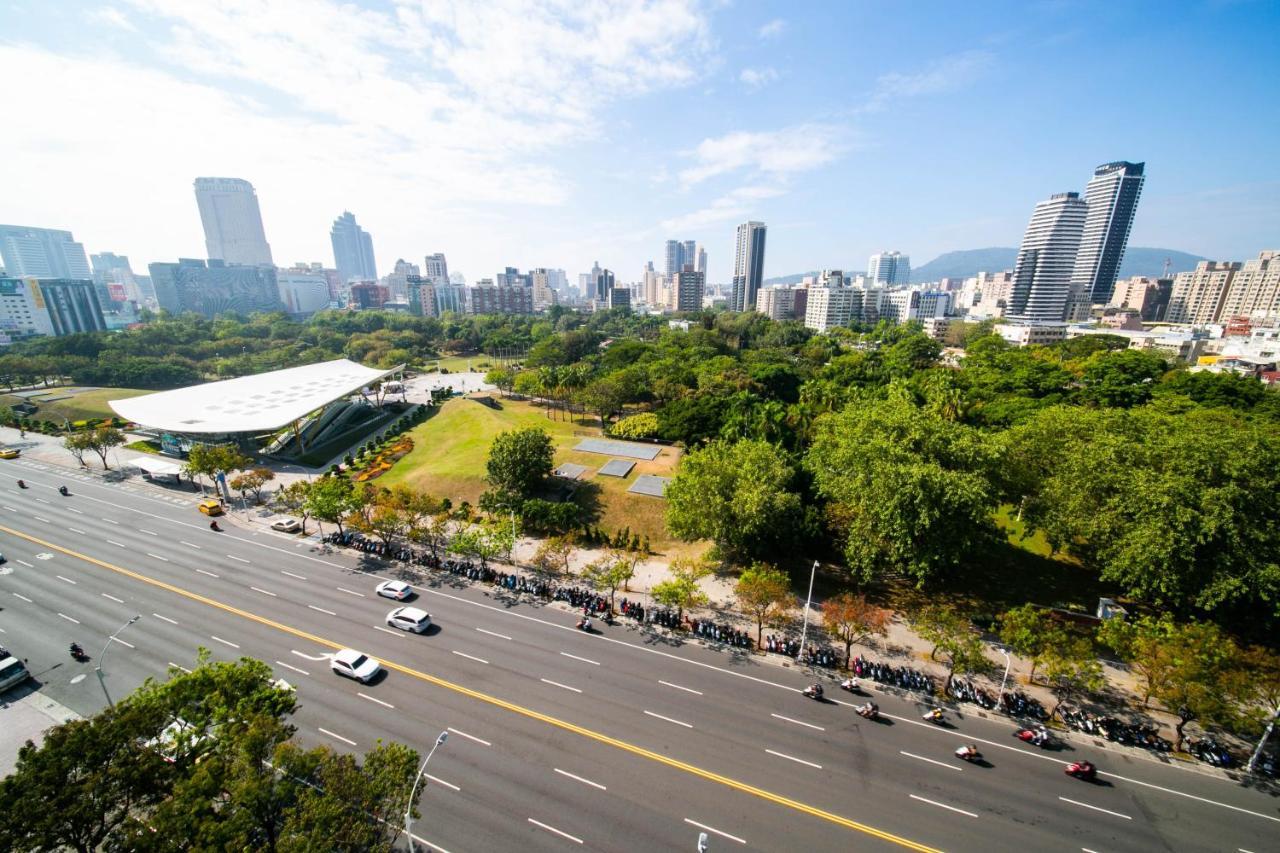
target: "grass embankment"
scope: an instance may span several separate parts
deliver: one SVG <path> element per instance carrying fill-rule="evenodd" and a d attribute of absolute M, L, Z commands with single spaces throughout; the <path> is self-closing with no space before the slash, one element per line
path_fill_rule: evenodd
<path fill-rule="evenodd" d="M 7 407 L 28 401 L 38 406 L 38 410 L 32 417 L 36 420 L 48 420 L 60 425 L 64 419 L 73 421 L 116 416 L 106 401 L 155 393 L 148 390 L 120 388 L 94 388 L 69 394 L 66 388 L 52 387 L 39 396 L 25 398 L 12 395 L 0 395 L 0 405 Z M 54 397 L 68 397 L 47 403 L 43 400 Z"/>
<path fill-rule="evenodd" d="M 683 551 L 689 546 L 672 542 L 663 522 L 665 500 L 627 493 L 627 489 L 642 472 L 670 477 L 675 469 L 680 450 L 665 446 L 653 461 L 638 461 L 631 474 L 626 479 L 595 475 L 596 471 L 609 460 L 608 456 L 571 450 L 582 438 L 601 435 L 599 428 L 588 423 L 549 419 L 542 408 L 525 401 L 497 399 L 500 409 L 495 409 L 473 399 L 457 398 L 447 401 L 433 417 L 410 431 L 416 448 L 376 482 L 388 486 L 401 482 L 430 494 L 475 504 L 486 488 L 484 477 L 489 446 L 499 433 L 524 426 L 538 426 L 547 431 L 555 447 L 554 464 L 575 463 L 587 466 L 582 492 L 597 490 L 599 517 L 592 523 L 609 533 L 627 526 L 642 537 L 648 535 L 652 550 L 667 554 L 674 546 Z"/>
<path fill-rule="evenodd" d="M 447 356 L 439 359 L 427 359 L 421 365 L 425 372 L 435 372 L 437 364 L 443 369 L 451 373 L 472 371 L 483 373 L 498 365 L 503 364 L 503 360 L 493 358 L 484 354 Z"/>

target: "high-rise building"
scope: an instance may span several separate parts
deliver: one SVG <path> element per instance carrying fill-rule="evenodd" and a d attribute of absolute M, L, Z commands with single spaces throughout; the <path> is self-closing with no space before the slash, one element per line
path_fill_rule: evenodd
<path fill-rule="evenodd" d="M 532 274 L 521 274 L 517 268 L 510 267 L 506 267 L 503 273 L 500 273 L 495 276 L 496 284 L 501 287 L 532 287 Z"/>
<path fill-rule="evenodd" d="M 70 231 L 22 226 L 0 225 L 0 257 L 6 274 L 12 277 L 89 280 L 92 275 L 83 245 L 75 241 Z"/>
<path fill-rule="evenodd" d="M 1061 323 L 1065 317 L 1073 270 L 1087 213 L 1087 203 L 1075 192 L 1056 194 L 1037 204 L 1027 227 L 1014 269 L 1013 285 L 1005 315 L 1021 321 Z"/>
<path fill-rule="evenodd" d="M 555 278 L 554 272 L 545 268 L 536 268 L 531 272 L 532 286 L 533 310 L 538 313 L 546 310 L 558 302 L 557 292 L 553 285 Z"/>
<path fill-rule="evenodd" d="M 904 285 L 910 282 L 910 261 L 908 255 L 904 255 L 897 251 L 886 251 L 869 256 L 867 278 L 870 284 L 897 285 Z"/>
<path fill-rule="evenodd" d="M 805 326 L 822 334 L 834 328 L 848 326 L 855 315 L 855 302 L 860 306 L 861 290 L 849 287 L 815 287 L 808 290 L 804 318 Z"/>
<path fill-rule="evenodd" d="M 349 306 L 359 310 L 380 309 L 389 301 L 390 295 L 389 290 L 386 286 L 373 281 L 353 282 L 349 289 Z"/>
<path fill-rule="evenodd" d="M 630 298 L 631 294 L 630 289 L 626 287 L 613 287 L 608 291 L 607 302 L 607 307 L 611 309 L 621 307 L 630 308 L 631 304 Z"/>
<path fill-rule="evenodd" d="M 598 263 L 593 269 L 593 279 L 589 296 L 599 305 L 606 305 L 609 298 L 609 293 L 615 286 L 615 275 L 611 270 L 599 268 Z"/>
<path fill-rule="evenodd" d="M 349 212 L 345 212 L 335 220 L 331 230 L 331 239 L 335 260 L 335 265 L 338 270 L 340 279 L 345 283 L 354 279 L 365 281 L 375 281 L 377 277 L 371 235 L 358 225 L 353 214 Z"/>
<path fill-rule="evenodd" d="M 425 264 L 423 268 L 423 276 L 433 284 L 449 284 L 449 273 L 446 259 L 444 253 L 435 253 L 425 256 Z"/>
<path fill-rule="evenodd" d="M 762 287 L 766 238 L 766 227 L 763 222 L 749 221 L 738 226 L 737 230 L 735 259 L 729 310 L 738 311 L 754 311 L 757 291 Z"/>
<path fill-rule="evenodd" d="M 1187 323 L 1199 325 L 1215 322 L 1221 317 L 1225 297 L 1242 265 L 1238 262 L 1223 262 L 1201 261 L 1194 271 L 1179 272 L 1174 279 L 1166 320 L 1172 323 Z"/>
<path fill-rule="evenodd" d="M 94 284 L 91 280 L 18 278 L 3 276 L 0 280 L 0 334 L 6 341 L 34 335 L 50 335 L 59 336 L 83 332 L 106 331 L 107 327 Z"/>
<path fill-rule="evenodd" d="M 665 257 L 666 261 L 665 274 L 671 276 L 680 271 L 686 266 L 692 266 L 698 271 L 698 246 L 695 240 L 667 240 L 665 247 Z M 705 273 L 705 269 L 700 270 Z M 703 264 L 705 268 L 705 259 Z"/>
<path fill-rule="evenodd" d="M 330 302 L 329 283 L 322 270 L 301 270 L 296 268 L 288 270 L 277 270 L 276 278 L 280 301 L 284 304 L 286 312 L 299 316 L 305 316 L 327 308 Z"/>
<path fill-rule="evenodd" d="M 149 269 L 159 307 L 175 315 L 190 310 L 211 318 L 223 313 L 244 313 L 277 311 L 281 309 L 275 266 L 247 265 L 228 265 L 219 260 L 181 259 L 176 263 L 151 263 Z"/>
<path fill-rule="evenodd" d="M 1173 278 L 1156 278 L 1141 276 L 1116 281 L 1108 307 L 1120 309 L 1131 309 L 1139 312 L 1140 319 L 1146 322 L 1158 322 L 1165 319 L 1172 290 Z"/>
<path fill-rule="evenodd" d="M 415 264 L 410 263 L 402 259 L 398 259 L 394 265 L 393 272 L 384 277 L 382 282 L 388 289 L 390 301 L 409 301 L 409 281 L 411 277 L 416 279 L 420 278 L 420 268 Z"/>
<path fill-rule="evenodd" d="M 690 263 L 671 278 L 670 295 L 670 308 L 676 311 L 685 312 L 699 311 L 702 307 L 705 291 L 705 277 L 703 273 L 696 271 Z"/>
<path fill-rule="evenodd" d="M 1233 278 L 1224 298 L 1220 315 L 1221 319 L 1244 317 L 1257 321 L 1272 322 L 1280 318 L 1280 251 L 1263 251 L 1258 258 L 1245 261 Z"/>
<path fill-rule="evenodd" d="M 467 289 L 467 312 L 474 315 L 489 314 L 530 314 L 534 313 L 532 288 L 523 286 L 508 286 L 496 285 L 492 279 L 482 278 L 473 286 Z"/>
<path fill-rule="evenodd" d="M 258 199 L 251 182 L 236 178 L 214 177 L 197 177 L 194 182 L 194 189 L 205 236 L 207 257 L 227 264 L 254 265 L 273 265 L 272 255 L 265 234 Z"/>
<path fill-rule="evenodd" d="M 1106 304 L 1110 299 L 1126 247 L 1144 180 L 1144 164 L 1120 161 L 1098 166 L 1086 189 L 1087 214 L 1071 278 L 1073 302 L 1081 305 Z"/>
<path fill-rule="evenodd" d="M 705 276 L 707 272 L 707 254 L 704 246 L 699 245 L 697 249 L 695 266 L 695 270 Z"/>
<path fill-rule="evenodd" d="M 776 321 L 804 319 L 807 309 L 808 287 L 801 285 L 777 285 L 763 288 L 757 294 L 756 311 Z"/>

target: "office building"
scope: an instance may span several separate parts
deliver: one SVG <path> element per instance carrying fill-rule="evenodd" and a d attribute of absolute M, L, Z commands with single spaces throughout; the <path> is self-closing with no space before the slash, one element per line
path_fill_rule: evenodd
<path fill-rule="evenodd" d="M 506 267 L 503 273 L 497 274 L 495 278 L 497 286 L 504 287 L 532 287 L 532 274 L 521 274 L 517 268 L 510 267 Z"/>
<path fill-rule="evenodd" d="M 37 335 L 61 336 L 76 333 L 106 331 L 107 326 L 94 284 L 90 279 L 38 279 L 33 277 L 21 278 L 0 276 L 0 340 L 7 342 Z"/>
<path fill-rule="evenodd" d="M 557 289 L 553 286 L 557 278 L 553 273 L 557 272 L 543 268 L 535 268 L 530 274 L 532 281 L 532 288 L 533 310 L 539 313 L 545 311 L 558 302 Z"/>
<path fill-rule="evenodd" d="M 377 277 L 371 235 L 358 225 L 353 214 L 345 212 L 335 220 L 331 230 L 331 241 L 335 259 L 335 266 L 343 283 L 354 280 L 365 281 L 375 281 Z"/>
<path fill-rule="evenodd" d="M 906 285 L 910 280 L 910 267 L 909 256 L 896 251 L 885 251 L 870 256 L 868 264 L 867 279 L 870 284 L 891 285 Z"/>
<path fill-rule="evenodd" d="M 609 290 L 607 298 L 607 306 L 609 309 L 616 308 L 631 308 L 631 293 L 629 288 L 623 287 L 614 287 Z"/>
<path fill-rule="evenodd" d="M 671 276 L 689 266 L 693 266 L 697 271 L 698 265 L 698 247 L 696 241 L 690 240 L 679 241 L 675 240 L 667 240 L 665 247 L 665 257 L 666 261 L 665 274 Z M 705 257 L 703 264 L 705 268 Z"/>
<path fill-rule="evenodd" d="M 705 275 L 695 270 L 692 265 L 686 265 L 684 269 L 672 276 L 669 291 L 669 308 L 679 312 L 691 312 L 701 310 L 705 293 Z"/>
<path fill-rule="evenodd" d="M 695 270 L 701 273 L 705 276 L 707 272 L 707 254 L 704 246 L 699 245 L 697 248 L 696 257 Z"/>
<path fill-rule="evenodd" d="M 475 285 L 467 289 L 467 312 L 474 315 L 493 314 L 534 314 L 532 288 L 521 286 L 498 286 L 492 279 L 482 278 Z"/>
<path fill-rule="evenodd" d="M 1020 321 L 1043 322 L 1062 322 L 1065 316 L 1070 292 L 1070 284 L 1087 212 L 1087 205 L 1077 192 L 1058 193 L 1037 204 L 1027 227 L 1015 265 L 1012 288 L 1005 315 Z"/>
<path fill-rule="evenodd" d="M 297 316 L 306 316 L 325 309 L 329 306 L 331 300 L 328 281 L 322 270 L 296 269 L 277 270 L 276 276 L 279 298 L 287 313 Z"/>
<path fill-rule="evenodd" d="M 776 321 L 793 320 L 804 320 L 807 308 L 807 300 L 810 288 L 800 285 L 777 285 L 763 288 L 757 294 L 756 311 Z"/>
<path fill-rule="evenodd" d="M 1222 319 L 1244 317 L 1254 321 L 1273 322 L 1280 319 L 1280 251 L 1264 251 L 1256 258 L 1244 262 L 1233 278 L 1224 298 L 1220 315 Z"/>
<path fill-rule="evenodd" d="M 348 307 L 359 310 L 381 309 L 390 299 L 389 287 L 373 281 L 364 281 L 362 282 L 352 282 L 349 288 Z"/>
<path fill-rule="evenodd" d="M 599 305 L 607 305 L 609 292 L 615 287 L 615 275 L 611 270 L 599 268 L 597 264 L 593 269 L 593 279 L 590 285 L 591 288 L 589 292 L 590 298 Z"/>
<path fill-rule="evenodd" d="M 443 253 L 435 253 L 425 256 L 422 276 L 432 284 L 441 285 L 450 283 L 448 268 L 446 258 Z"/>
<path fill-rule="evenodd" d="M 1086 217 L 1071 279 L 1073 314 L 1088 316 L 1088 306 L 1095 304 L 1106 304 L 1110 300 L 1127 244 L 1144 180 L 1144 163 L 1120 162 L 1106 163 L 1096 168 L 1085 192 Z"/>
<path fill-rule="evenodd" d="M 173 314 L 191 311 L 211 318 L 223 313 L 240 313 L 265 312 L 282 310 L 275 267 L 240 265 L 228 265 L 219 260 L 180 259 L 175 263 L 151 263 L 149 269 L 159 307 Z"/>
<path fill-rule="evenodd" d="M 70 231 L 22 226 L 0 225 L 0 260 L 7 275 L 14 278 L 63 279 L 88 280 L 92 275 L 83 244 L 76 242 Z"/>
<path fill-rule="evenodd" d="M 1235 277 L 1243 265 L 1238 262 L 1201 261 L 1194 271 L 1179 272 L 1174 278 L 1166 319 L 1169 323 L 1185 323 L 1200 325 L 1217 322 L 1222 315 L 1224 301 Z"/>
<path fill-rule="evenodd" d="M 1158 322 L 1165 319 L 1174 280 L 1139 276 L 1135 276 L 1127 279 L 1117 281 L 1108 304 L 1108 308 L 1136 310 L 1144 322 Z"/>
<path fill-rule="evenodd" d="M 1021 322 L 1008 324 L 998 324 L 993 327 L 993 332 L 1000 335 L 1007 342 L 1018 347 L 1050 345 L 1066 339 L 1067 324 L 1060 322 Z"/>
<path fill-rule="evenodd" d="M 763 283 L 763 276 L 767 226 L 754 220 L 738 225 L 737 232 L 731 296 L 729 302 L 729 310 L 738 311 L 753 311 L 756 303 L 756 295 Z"/>
<path fill-rule="evenodd" d="M 194 180 L 194 189 L 205 237 L 207 257 L 231 265 L 273 265 L 272 255 L 265 234 L 258 199 L 251 183 L 237 178 L 199 177 Z"/>
<path fill-rule="evenodd" d="M 658 306 L 664 304 L 661 297 L 663 277 L 654 269 L 653 261 L 645 263 L 641 283 L 641 301 L 650 306 Z"/>

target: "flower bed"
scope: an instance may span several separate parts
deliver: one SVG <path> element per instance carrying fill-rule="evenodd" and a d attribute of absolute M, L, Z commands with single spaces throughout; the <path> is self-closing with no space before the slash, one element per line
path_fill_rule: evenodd
<path fill-rule="evenodd" d="M 371 462 L 366 463 L 351 479 L 355 482 L 365 482 L 375 479 L 390 470 L 394 464 L 413 450 L 414 445 L 412 439 L 407 436 L 399 436 L 393 444 L 377 453 Z"/>

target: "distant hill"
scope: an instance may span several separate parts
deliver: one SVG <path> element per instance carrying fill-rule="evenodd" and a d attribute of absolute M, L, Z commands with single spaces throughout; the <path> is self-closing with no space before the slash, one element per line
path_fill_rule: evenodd
<path fill-rule="evenodd" d="M 945 277 L 964 278 L 972 276 L 981 271 L 995 272 L 1014 268 L 1018 249 L 1006 247 L 991 247 L 980 249 L 951 251 L 911 270 L 912 282 L 932 282 Z M 1166 257 L 1170 260 L 1172 273 L 1194 269 L 1198 262 L 1205 259 L 1200 256 L 1171 249 L 1129 246 L 1119 272 L 1120 279 L 1140 275 L 1156 277 L 1162 274 Z M 798 283 L 807 275 L 817 275 L 818 270 L 768 278 L 765 285 Z M 863 264 L 844 268 L 847 274 L 861 272 L 866 268 Z"/>

